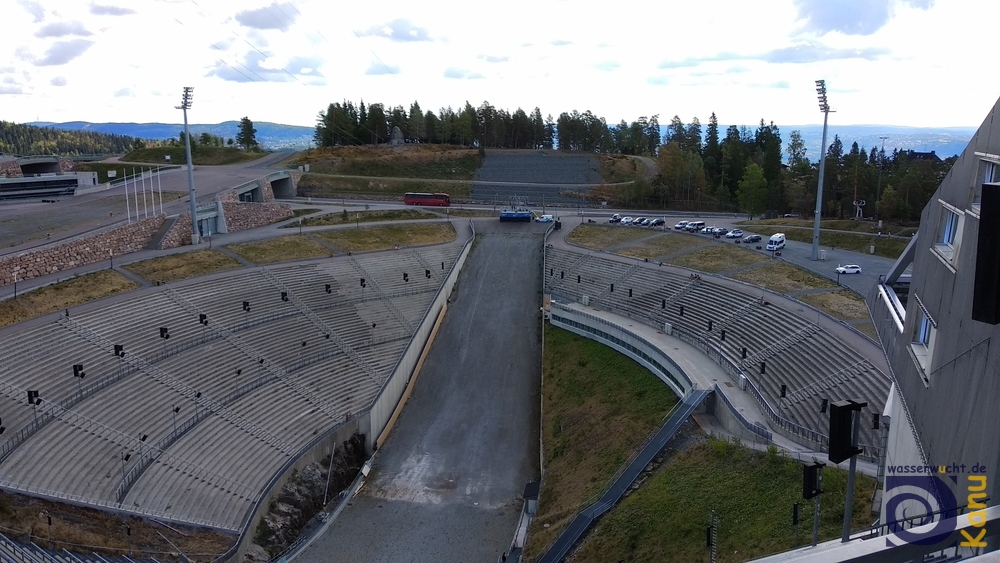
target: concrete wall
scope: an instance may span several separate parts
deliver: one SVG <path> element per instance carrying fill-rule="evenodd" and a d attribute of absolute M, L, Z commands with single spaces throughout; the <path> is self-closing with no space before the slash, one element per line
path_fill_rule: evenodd
<path fill-rule="evenodd" d="M 13 283 L 14 268 L 18 268 L 18 280 L 34 278 L 88 264 L 109 260 L 109 249 L 117 256 L 144 249 L 166 218 L 162 214 L 109 230 L 87 237 L 55 244 L 19 254 L 0 258 L 0 286 Z"/>
<path fill-rule="evenodd" d="M 1000 164 L 1000 103 L 999 99 L 923 211 L 914 249 L 912 277 L 903 330 L 897 328 L 877 291 L 869 295 L 868 303 L 906 409 L 930 465 L 958 462 L 968 464 L 983 463 L 989 468 L 987 494 L 994 499 L 1000 498 L 1000 441 L 993 438 L 1000 429 L 1000 347 L 989 343 L 1000 340 L 1000 325 L 992 326 L 972 320 L 971 315 L 980 223 L 979 209 L 974 205 L 983 180 L 981 172 L 986 161 Z M 924 368 L 919 365 L 911 347 L 921 313 L 917 297 L 937 324 L 932 341 L 930 364 Z M 941 220 L 950 208 L 960 217 L 956 252 L 950 261 L 935 248 L 941 234 Z M 993 229 L 988 219 L 983 227 Z"/>
<path fill-rule="evenodd" d="M 414 334 L 392 373 L 380 391 L 370 410 L 370 426 L 367 436 L 368 449 L 373 449 L 375 439 L 380 435 L 385 428 L 402 396 L 432 332 L 440 310 L 445 306 L 458 279 L 459 274 L 472 247 L 473 236 L 465 246 L 418 328 Z"/>

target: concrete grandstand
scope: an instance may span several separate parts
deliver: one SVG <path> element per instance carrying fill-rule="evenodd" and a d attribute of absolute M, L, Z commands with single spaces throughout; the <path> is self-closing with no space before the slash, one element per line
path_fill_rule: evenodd
<path fill-rule="evenodd" d="M 274 475 L 330 430 L 347 426 L 370 434 L 360 421 L 389 377 L 463 249 L 461 244 L 263 268 L 142 290 L 111 302 L 100 302 L 4 329 L 2 358 L 5 436 L 0 453 L 0 485 L 8 490 L 234 532 L 243 530 Z M 39 400 L 29 405 L 25 400 L 29 391 L 38 391 Z M 74 378 L 74 366 L 82 366 L 85 377 Z"/>

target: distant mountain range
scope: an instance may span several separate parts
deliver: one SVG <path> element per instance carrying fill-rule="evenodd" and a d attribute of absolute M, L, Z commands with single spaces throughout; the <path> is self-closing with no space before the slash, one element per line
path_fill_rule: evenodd
<path fill-rule="evenodd" d="M 966 127 L 931 128 L 875 125 L 829 125 L 828 130 L 828 145 L 838 135 L 843 143 L 845 152 L 849 151 L 852 142 L 857 142 L 867 150 L 874 146 L 882 146 L 881 136 L 887 136 L 885 143 L 886 152 L 890 154 L 893 149 L 912 150 L 922 152 L 933 151 L 943 159 L 960 153 L 964 150 L 977 128 Z M 183 124 L 145 123 L 93 123 L 79 121 L 65 123 L 33 122 L 28 125 L 74 131 L 88 131 L 130 136 L 148 140 L 161 140 L 178 137 L 183 128 Z M 312 147 L 314 128 L 265 122 L 253 122 L 257 132 L 257 140 L 266 148 L 273 150 L 298 150 Z M 819 154 L 822 132 L 822 125 L 779 125 L 783 147 L 786 151 L 790 133 L 794 130 L 800 130 L 807 147 L 807 157 L 815 163 Z M 238 121 L 228 121 L 217 124 L 194 124 L 188 126 L 195 137 L 205 132 L 225 138 L 235 138 L 238 128 Z M 720 133 L 724 134 L 726 126 L 720 125 Z M 756 125 L 747 125 L 752 129 L 756 129 Z M 667 129 L 661 125 L 661 132 Z"/>
<path fill-rule="evenodd" d="M 978 127 L 925 128 L 913 127 L 868 125 L 828 125 L 827 144 L 833 141 L 834 135 L 838 135 L 843 144 L 845 153 L 849 151 L 852 143 L 856 142 L 870 152 L 871 147 L 881 147 L 883 143 L 881 136 L 886 136 L 884 143 L 886 154 L 891 155 L 893 149 L 910 150 L 921 152 L 934 152 L 942 159 L 961 154 L 965 149 Z M 819 154 L 822 135 L 822 125 L 805 125 L 803 126 L 779 126 L 783 144 L 783 149 L 787 149 L 789 134 L 794 130 L 799 130 L 807 147 L 807 157 L 815 163 Z"/>
<path fill-rule="evenodd" d="M 95 123 L 77 121 L 64 123 L 42 122 L 32 122 L 28 125 L 74 131 L 87 131 L 129 136 L 147 140 L 163 140 L 178 137 L 183 128 L 183 124 L 145 123 Z M 257 141 L 267 149 L 280 150 L 304 149 L 312 146 L 314 128 L 265 122 L 254 122 Z M 227 121 L 219 124 L 190 124 L 189 128 L 194 139 L 205 132 L 227 139 L 236 137 L 239 127 L 239 121 Z"/>

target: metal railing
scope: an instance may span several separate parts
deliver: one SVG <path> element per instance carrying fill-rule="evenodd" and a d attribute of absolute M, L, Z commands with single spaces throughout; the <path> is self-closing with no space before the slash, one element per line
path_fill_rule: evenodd
<path fill-rule="evenodd" d="M 767 428 L 750 422 L 732 403 L 726 394 L 724 394 L 716 383 L 716 395 L 722 398 L 729 410 L 731 414 L 735 416 L 742 426 L 749 431 L 769 442 L 773 441 L 773 435 Z"/>
<path fill-rule="evenodd" d="M 406 318 L 382 289 L 375 279 L 365 270 L 358 260 L 351 258 L 350 262 L 355 269 L 370 283 L 375 293 L 382 298 L 385 304 L 390 311 L 403 326 L 412 334 L 415 330 L 413 324 Z"/>

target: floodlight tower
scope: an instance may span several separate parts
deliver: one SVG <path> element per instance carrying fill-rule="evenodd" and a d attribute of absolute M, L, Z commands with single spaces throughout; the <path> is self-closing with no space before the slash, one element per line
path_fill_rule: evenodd
<path fill-rule="evenodd" d="M 196 197 L 193 179 L 193 168 L 191 150 L 190 135 L 188 126 L 187 111 L 190 108 L 193 101 L 193 87 L 184 87 L 183 91 L 182 104 L 174 109 L 182 109 L 184 118 L 185 146 L 188 176 L 190 209 L 192 224 L 192 231 L 191 242 L 193 246 L 199 243 L 199 235 L 197 225 L 197 216 Z"/>
<path fill-rule="evenodd" d="M 826 154 L 826 147 L 828 114 L 833 111 L 828 104 L 825 80 L 815 81 L 820 110 L 824 115 L 824 120 L 821 144 L 818 185 L 817 191 L 815 215 L 812 245 L 812 254 L 811 259 L 815 261 L 819 259 L 819 246 L 821 214 L 823 201 L 822 199 Z"/>

